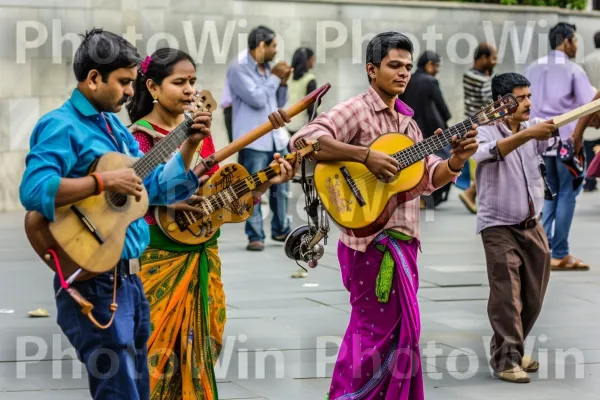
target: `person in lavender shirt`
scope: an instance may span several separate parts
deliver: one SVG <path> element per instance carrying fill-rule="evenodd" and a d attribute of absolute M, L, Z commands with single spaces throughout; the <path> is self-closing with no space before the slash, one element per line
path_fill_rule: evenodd
<path fill-rule="evenodd" d="M 488 304 L 488 316 L 494 333 L 490 345 L 490 365 L 501 380 L 516 383 L 530 383 L 528 372 L 537 372 L 540 363 L 524 355 L 524 342 L 540 313 L 550 274 L 550 250 L 544 230 L 539 221 L 544 199 L 545 188 L 540 169 L 542 153 L 549 147 L 555 147 L 559 139 L 550 136 L 558 129 L 551 120 L 545 121 L 539 118 L 530 119 L 532 104 L 529 82 L 524 76 L 516 73 L 499 74 L 492 79 L 493 98 L 512 93 L 520 104 L 515 113 L 499 124 L 479 127 L 477 139 L 479 147 L 473 158 L 477 164 L 476 177 L 479 199 L 477 218 L 477 234 L 481 234 L 486 260 L 490 292 Z"/>
<path fill-rule="evenodd" d="M 595 91 L 582 67 L 571 61 L 577 55 L 578 45 L 575 25 L 560 22 L 550 30 L 549 39 L 551 50 L 548 55 L 537 60 L 527 68 L 525 75 L 531 83 L 531 92 L 535 100 L 531 109 L 531 117 L 538 117 L 548 119 L 570 111 L 591 101 L 595 95 Z M 556 154 L 556 150 L 551 150 L 544 154 L 548 182 L 553 192 L 557 194 L 555 200 L 545 200 L 542 221 L 552 252 L 551 266 L 553 270 L 588 270 L 589 266 L 569 253 L 569 234 L 576 204 L 576 198 L 583 186 L 573 184 L 574 177 Z M 560 139 L 564 141 L 570 137 L 578 121 L 574 121 L 559 128 Z"/>

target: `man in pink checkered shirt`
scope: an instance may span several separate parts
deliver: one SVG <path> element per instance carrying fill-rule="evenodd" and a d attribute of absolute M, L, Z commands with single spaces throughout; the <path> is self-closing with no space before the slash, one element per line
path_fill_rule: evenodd
<path fill-rule="evenodd" d="M 416 294 L 418 289 L 417 253 L 419 249 L 419 195 L 428 195 L 455 179 L 460 173 L 464 164 L 477 150 L 476 129 L 472 129 L 463 139 L 452 140 L 452 156 L 445 162 L 433 154 L 424 158 L 425 170 L 422 182 L 409 192 L 399 195 L 404 201 L 392 213 L 388 223 L 382 231 L 368 237 L 356 237 L 351 230 L 343 230 L 338 246 L 338 256 L 344 285 L 350 293 L 351 311 L 350 322 L 343 340 L 335 367 L 328 400 L 376 399 L 395 400 L 423 400 L 424 396 L 419 346 L 420 318 Z M 322 149 L 317 156 L 317 160 L 361 162 L 379 179 L 391 178 L 397 174 L 399 167 L 398 161 L 386 153 L 368 149 L 369 145 L 380 135 L 390 132 L 403 132 L 416 142 L 424 140 L 421 133 L 412 117 L 413 111 L 396 97 L 405 90 L 413 63 L 413 45 L 407 37 L 397 32 L 387 32 L 375 36 L 367 46 L 366 69 L 370 85 L 367 91 L 336 106 L 330 112 L 322 114 L 291 138 L 291 147 L 300 138 L 318 140 L 322 145 Z"/>

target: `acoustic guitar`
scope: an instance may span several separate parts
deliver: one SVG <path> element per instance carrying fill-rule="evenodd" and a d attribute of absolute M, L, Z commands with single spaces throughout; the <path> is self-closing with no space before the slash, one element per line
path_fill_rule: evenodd
<path fill-rule="evenodd" d="M 155 209 L 155 215 L 158 225 L 164 234 L 174 241 L 182 244 L 197 245 L 208 241 L 224 223 L 236 223 L 244 221 L 252 214 L 254 206 L 252 192 L 261 185 L 279 174 L 280 170 L 279 163 L 275 162 L 268 167 L 251 175 L 242 165 L 235 163 L 225 165 L 212 175 L 202 188 L 201 194 L 203 198 L 200 202 L 191 204 L 202 210 L 197 212 L 178 210 L 174 210 L 167 207 L 160 207 Z M 322 148 L 319 142 L 307 145 L 305 142 L 296 144 L 299 150 L 284 157 L 292 166 L 299 156 L 310 160 Z"/>
<path fill-rule="evenodd" d="M 148 195 L 144 187 L 139 203 L 134 197 L 106 191 L 102 194 L 89 197 L 73 204 L 55 208 L 55 222 L 48 221 L 41 213 L 34 211 L 28 212 L 25 217 L 25 231 L 34 250 L 53 271 L 57 271 L 57 265 L 60 265 L 61 273 L 66 278 L 78 272 L 77 280 L 89 279 L 95 275 L 106 272 L 115 267 L 121 256 L 124 246 L 126 230 L 132 222 L 144 216 L 149 206 Z M 196 110 L 211 111 L 216 107 L 216 102 L 209 91 L 202 91 L 197 94 L 183 122 L 141 158 L 133 158 L 117 152 L 109 152 L 98 158 L 90 168 L 89 173 L 115 170 L 131 167 L 142 180 L 160 164 L 166 161 L 178 148 L 192 132 L 191 128 L 193 124 L 192 115 Z"/>
<path fill-rule="evenodd" d="M 401 133 L 387 133 L 380 136 L 368 146 L 373 150 L 384 152 L 395 158 L 400 164 L 398 172 L 393 179 L 384 182 L 371 173 L 364 164 L 355 162 L 340 162 L 320 161 L 315 165 L 314 176 L 315 187 L 323 206 L 336 224 L 342 228 L 349 230 L 348 234 L 358 237 L 367 237 L 381 230 L 387 223 L 391 214 L 398 205 L 406 201 L 405 193 L 417 186 L 423 178 L 425 169 L 423 160 L 429 155 L 435 153 L 450 144 L 453 136 L 460 138 L 466 135 L 474 123 L 480 126 L 493 123 L 513 113 L 518 107 L 518 102 L 512 94 L 508 94 L 485 107 L 475 116 L 445 130 L 440 135 L 433 135 L 417 144 L 406 135 Z"/>

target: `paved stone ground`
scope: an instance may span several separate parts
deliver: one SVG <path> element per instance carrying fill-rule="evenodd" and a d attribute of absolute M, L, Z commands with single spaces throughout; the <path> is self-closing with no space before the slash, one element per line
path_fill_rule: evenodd
<path fill-rule="evenodd" d="M 453 189 L 450 201 L 436 211 L 422 213 L 423 252 L 420 261 L 423 363 L 426 382 L 426 398 L 437 400 L 491 400 L 517 397 L 531 399 L 597 399 L 600 395 L 600 311 L 600 249 L 597 232 L 600 220 L 600 194 L 584 194 L 580 196 L 572 231 L 572 253 L 593 264 L 592 271 L 553 273 L 543 311 L 526 345 L 543 366 L 529 385 L 519 385 L 504 383 L 492 377 L 487 364 L 487 352 L 490 330 L 486 312 L 488 289 L 481 241 L 474 233 L 475 217 L 467 213 L 455 196 L 457 191 Z M 349 318 L 348 295 L 341 285 L 336 258 L 336 230 L 332 229 L 330 240 L 320 264 L 306 279 L 290 279 L 289 274 L 295 270 L 295 264 L 284 256 L 281 244 L 269 241 L 265 253 L 249 253 L 244 250 L 245 240 L 242 224 L 226 226 L 220 242 L 228 310 L 224 352 L 217 369 L 221 399 L 268 399 L 272 400 L 323 399 L 328 388 L 338 344 Z M 56 325 L 49 270 L 42 265 L 30 248 L 22 228 L 22 213 L 0 215 L 0 375 L 0 400 L 60 399 L 69 400 L 88 398 L 86 377 Z M 52 313 L 51 318 L 33 319 L 27 317 L 27 310 L 44 306 Z M 296 215 L 294 225 L 302 223 Z"/>

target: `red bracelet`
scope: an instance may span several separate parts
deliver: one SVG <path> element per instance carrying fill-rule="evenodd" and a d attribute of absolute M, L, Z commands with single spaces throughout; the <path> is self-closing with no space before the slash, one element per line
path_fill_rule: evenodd
<path fill-rule="evenodd" d="M 103 181 L 101 177 L 98 173 L 92 173 L 91 176 L 95 179 L 96 183 L 96 190 L 95 195 L 97 195 L 101 194 L 104 190 Z"/>

